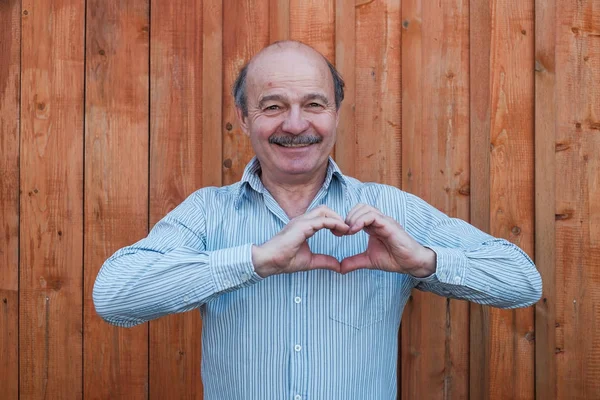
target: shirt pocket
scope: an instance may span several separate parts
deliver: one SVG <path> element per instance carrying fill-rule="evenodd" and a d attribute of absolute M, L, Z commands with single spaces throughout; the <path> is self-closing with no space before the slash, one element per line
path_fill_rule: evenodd
<path fill-rule="evenodd" d="M 345 275 L 337 274 L 331 274 L 331 286 L 330 291 L 331 295 L 330 308 L 330 318 L 338 322 L 356 329 L 360 329 L 379 322 L 384 318 L 385 312 L 384 276 L 385 272 L 377 270 L 360 269 Z"/>

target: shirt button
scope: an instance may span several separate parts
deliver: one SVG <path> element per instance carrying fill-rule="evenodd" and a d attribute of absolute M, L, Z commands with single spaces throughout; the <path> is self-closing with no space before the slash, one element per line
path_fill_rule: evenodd
<path fill-rule="evenodd" d="M 242 273 L 240 277 L 242 281 L 247 281 L 249 279 L 249 275 L 246 273 Z"/>
<path fill-rule="evenodd" d="M 294 400 L 301 400 L 301 396 L 300 395 L 296 395 L 294 398 Z"/>
<path fill-rule="evenodd" d="M 296 304 L 302 303 L 301 302 L 301 298 L 299 297 L 295 297 L 294 300 Z"/>
<path fill-rule="evenodd" d="M 188 296 L 184 296 L 183 299 L 183 301 L 187 303 L 189 301 L 189 297 Z"/>
<path fill-rule="evenodd" d="M 294 346 L 294 348 L 296 352 L 300 352 L 302 348 L 300 344 L 299 346 L 298 344 Z"/>
<path fill-rule="evenodd" d="M 229 287 L 231 286 L 231 282 L 228 280 L 224 280 L 223 283 L 225 287 Z"/>
<path fill-rule="evenodd" d="M 457 284 L 461 283 L 460 282 L 460 278 L 461 277 L 457 276 L 454 278 L 454 282 Z"/>

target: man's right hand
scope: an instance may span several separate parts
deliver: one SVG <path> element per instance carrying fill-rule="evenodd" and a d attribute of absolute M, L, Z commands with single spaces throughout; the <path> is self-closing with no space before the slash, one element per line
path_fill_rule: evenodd
<path fill-rule="evenodd" d="M 335 236 L 344 236 L 350 228 L 336 212 L 325 206 L 320 206 L 309 212 L 291 220 L 279 233 L 270 240 L 262 245 L 252 247 L 252 260 L 256 273 L 264 278 L 271 275 L 316 269 L 328 269 L 340 272 L 340 264 L 337 259 L 328 255 L 312 253 L 306 241 L 321 229 L 329 229 Z"/>

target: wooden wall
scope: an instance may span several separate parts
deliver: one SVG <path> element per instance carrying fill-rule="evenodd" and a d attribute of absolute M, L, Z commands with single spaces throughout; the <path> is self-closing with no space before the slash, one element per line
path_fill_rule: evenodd
<path fill-rule="evenodd" d="M 296 39 L 312 45 L 338 66 L 347 84 L 335 155 L 345 173 L 361 179 L 393 184 L 418 195 L 449 214 L 468 220 L 484 230 L 514 242 L 535 259 L 544 281 L 544 297 L 534 308 L 504 311 L 415 292 L 406 308 L 400 335 L 400 399 L 599 399 L 600 387 L 600 0 L 169 0 L 1 0 L 0 5 L 0 395 L 1 399 L 201 399 L 200 364 L 200 318 L 196 312 L 164 318 L 129 330 L 108 326 L 95 314 L 91 298 L 92 284 L 103 261 L 119 248 L 144 236 L 152 225 L 198 187 L 233 183 L 238 180 L 253 151 L 236 122 L 230 88 L 238 69 L 259 49 L 275 40 Z"/>

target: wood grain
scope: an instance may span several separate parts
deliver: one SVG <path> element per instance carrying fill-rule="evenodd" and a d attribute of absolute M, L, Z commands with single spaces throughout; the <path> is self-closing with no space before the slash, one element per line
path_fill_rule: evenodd
<path fill-rule="evenodd" d="M 20 163 L 20 217 L 19 368 L 20 397 L 29 399 L 48 398 L 82 398 L 82 364 L 83 184 L 84 27 L 85 5 L 82 0 L 51 0 L 44 2 L 25 0 L 22 4 L 22 76 Z"/>
<path fill-rule="evenodd" d="M 555 144 L 556 180 L 556 320 L 556 344 L 555 353 L 558 383 L 557 398 L 600 399 L 600 307 L 600 194 L 600 64 L 600 2 L 593 0 L 572 1 L 557 1 L 556 54 L 556 66 L 561 69 L 556 73 L 556 140 Z"/>
<path fill-rule="evenodd" d="M 356 7 L 356 40 L 355 93 L 356 97 L 355 124 L 357 135 L 355 169 L 356 177 L 361 180 L 383 183 L 399 187 L 401 186 L 401 77 L 400 1 L 375 1 Z M 372 46 L 373 41 L 381 44 L 379 46 Z"/>
<path fill-rule="evenodd" d="M 87 5 L 86 48 L 85 201 L 85 289 L 84 398 L 145 399 L 148 395 L 148 324 L 129 329 L 124 329 L 111 326 L 102 321 L 94 311 L 91 296 L 96 275 L 103 262 L 117 250 L 146 236 L 148 228 L 148 142 L 149 22 L 149 2 L 145 0 L 128 1 L 114 0 L 89 0 Z"/>
<path fill-rule="evenodd" d="M 491 186 L 490 203 L 490 234 L 510 240 L 517 245 L 533 258 L 534 248 L 533 232 L 534 224 L 534 73 L 534 2 L 529 0 L 517 3 L 491 2 L 491 63 L 490 182 Z M 516 310 L 505 310 L 491 309 L 489 316 L 489 337 L 485 340 L 490 340 L 489 367 L 489 393 L 484 393 L 485 399 L 534 398 L 534 331 L 533 308 Z"/>
<path fill-rule="evenodd" d="M 406 191 L 416 194 L 450 216 L 469 220 L 469 78 L 468 74 L 469 18 L 468 1 L 441 2 L 437 3 L 412 1 L 405 5 L 404 26 L 410 32 L 404 36 L 407 53 L 419 57 L 415 66 L 405 65 L 412 63 L 412 56 L 404 59 L 403 82 L 408 88 L 403 104 L 403 119 L 407 121 L 407 129 L 403 131 L 403 160 L 406 156 L 403 187 Z M 416 291 L 407 307 L 402 330 L 402 398 L 414 398 L 443 399 L 468 397 L 469 362 L 468 358 L 469 336 L 469 305 L 465 302 L 445 299 Z M 412 24 L 418 25 L 422 20 L 422 25 L 411 29 Z"/>
<path fill-rule="evenodd" d="M 356 99 L 355 94 L 356 86 L 355 73 L 356 51 L 356 6 L 353 1 L 335 1 L 335 65 L 345 82 L 345 96 L 340 109 L 340 116 L 337 131 L 337 139 L 334 151 L 335 160 L 345 175 L 356 176 L 355 162 L 356 152 L 356 138 L 355 115 Z"/>
<path fill-rule="evenodd" d="M 250 141 L 240 128 L 237 120 L 233 98 L 231 92 L 232 85 L 242 67 L 259 51 L 269 43 L 269 18 L 268 1 L 252 0 L 241 2 L 230 0 L 223 0 L 223 10 L 227 10 L 227 22 L 223 26 L 223 125 L 223 184 L 231 184 L 240 180 L 246 165 L 254 155 Z"/>
<path fill-rule="evenodd" d="M 555 207 L 556 175 L 555 162 L 556 124 L 557 106 L 556 99 L 556 25 L 557 19 L 556 0 L 538 0 L 535 4 L 535 180 L 535 261 L 542 277 L 543 285 L 542 300 L 535 307 L 535 393 L 537 399 L 555 399 L 557 394 L 556 347 L 556 292 L 557 286 L 555 269 L 556 265 Z"/>
<path fill-rule="evenodd" d="M 2 380 L 3 399 L 14 400 L 18 399 L 19 381 L 19 336 L 18 332 L 19 318 L 19 178 L 20 90 L 21 8 L 20 1 L 11 0 L 0 4 L 0 20 L 5 21 L 0 28 L 0 54 L 4 55 L 0 66 L 0 237 L 4 239 L 0 243 L 0 373 Z"/>
<path fill-rule="evenodd" d="M 290 39 L 300 41 L 311 46 L 321 53 L 331 62 L 335 62 L 335 13 L 334 2 L 330 0 L 290 0 L 290 19 L 289 23 L 290 29 Z"/>
<path fill-rule="evenodd" d="M 152 2 L 151 41 L 151 125 L 150 202 L 150 222 L 152 226 L 193 192 L 203 186 L 205 175 L 211 171 L 217 175 L 209 184 L 218 184 L 220 180 L 220 108 L 219 96 L 221 91 L 220 80 L 212 83 L 204 77 L 205 65 L 212 64 L 215 75 L 220 76 L 218 55 L 221 43 L 212 43 L 214 48 L 207 49 L 218 53 L 213 56 L 204 49 L 207 38 L 204 21 L 208 17 L 211 21 L 219 19 L 216 31 L 220 30 L 221 21 L 213 10 L 208 8 L 212 2 L 178 0 L 170 2 L 156 1 Z M 163 398 L 202 399 L 202 387 L 200 374 L 201 324 L 199 311 L 161 318 L 150 323 L 150 393 L 152 397 Z M 204 91 L 206 84 L 218 85 L 215 96 Z M 211 152 L 217 156 L 217 160 L 205 160 L 204 154 Z M 213 112 L 215 108 L 218 119 L 215 127 Z M 212 110 L 205 112 L 206 105 L 214 105 Z"/>
<path fill-rule="evenodd" d="M 269 43 L 290 39 L 290 0 L 269 0 Z"/>

